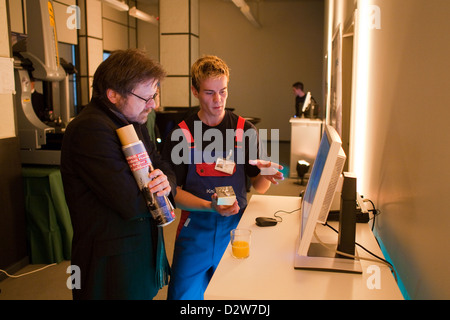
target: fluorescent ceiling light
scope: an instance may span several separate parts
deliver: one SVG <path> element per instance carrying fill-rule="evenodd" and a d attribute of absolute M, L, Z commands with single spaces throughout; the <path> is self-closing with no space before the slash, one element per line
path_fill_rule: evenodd
<path fill-rule="evenodd" d="M 255 27 L 259 28 L 260 26 L 260 25 L 253 16 L 250 10 L 250 8 L 245 1 L 246 0 L 232 0 L 233 3 L 239 8 L 242 13 Z"/>
<path fill-rule="evenodd" d="M 253 16 L 248 5 L 244 7 L 241 7 L 240 9 L 241 11 L 247 19 L 248 20 L 256 27 L 259 28 L 260 26 L 260 25 Z"/>
<path fill-rule="evenodd" d="M 137 9 L 135 8 L 137 7 L 132 7 L 129 11 L 129 15 L 133 17 L 153 24 L 158 25 L 158 21 L 157 18 Z"/>
<path fill-rule="evenodd" d="M 232 0 L 232 1 L 237 7 L 241 7 L 246 5 L 246 4 L 245 0 Z"/>
<path fill-rule="evenodd" d="M 129 9 L 128 5 L 121 1 L 117 0 L 103 0 L 104 3 L 115 9 L 119 11 L 128 11 Z"/>

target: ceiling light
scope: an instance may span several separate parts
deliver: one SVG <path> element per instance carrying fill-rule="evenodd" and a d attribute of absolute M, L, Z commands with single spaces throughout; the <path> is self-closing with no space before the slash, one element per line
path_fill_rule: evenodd
<path fill-rule="evenodd" d="M 115 9 L 119 11 L 128 11 L 129 9 L 128 5 L 121 1 L 117 0 L 103 0 L 104 3 Z"/>
<path fill-rule="evenodd" d="M 250 10 L 250 8 L 245 1 L 246 0 L 232 0 L 233 3 L 239 8 L 242 13 L 255 27 L 259 28 L 260 26 L 260 25 L 253 16 Z"/>
<path fill-rule="evenodd" d="M 246 4 L 245 0 L 232 0 L 232 1 L 237 7 L 241 7 L 246 5 Z"/>
<path fill-rule="evenodd" d="M 241 7 L 240 10 L 244 15 L 255 27 L 259 28 L 260 26 L 260 25 L 253 16 L 248 5 Z"/>
<path fill-rule="evenodd" d="M 158 25 L 158 19 L 144 12 L 137 9 L 135 8 L 137 7 L 132 7 L 129 11 L 129 15 L 133 17 L 141 20 L 147 22 L 157 25 Z"/>

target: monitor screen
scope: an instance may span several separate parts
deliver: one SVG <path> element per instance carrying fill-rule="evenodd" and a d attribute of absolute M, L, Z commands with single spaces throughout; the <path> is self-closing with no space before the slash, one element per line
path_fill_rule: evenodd
<path fill-rule="evenodd" d="M 305 99 L 302 109 L 302 113 L 306 113 L 305 112 L 309 105 L 311 101 L 311 94 L 312 93 L 308 92 Z"/>
<path fill-rule="evenodd" d="M 320 179 L 322 175 L 325 164 L 330 147 L 330 144 L 327 138 L 322 138 L 310 177 L 308 183 L 307 187 L 302 200 L 302 213 L 301 236 L 303 235 L 307 224 L 308 217 L 309 217 L 316 193 L 319 186 Z"/>
<path fill-rule="evenodd" d="M 346 156 L 341 146 L 342 143 L 339 135 L 333 127 L 327 125 L 322 138 L 303 199 L 301 211 L 300 241 L 298 251 L 298 255 L 307 255 L 316 224 L 319 222 L 323 223 L 326 221 L 328 214 L 346 158 Z"/>

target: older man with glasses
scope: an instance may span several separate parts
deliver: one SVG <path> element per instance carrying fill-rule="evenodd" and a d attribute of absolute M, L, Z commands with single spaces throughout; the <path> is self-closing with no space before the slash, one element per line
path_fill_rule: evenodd
<path fill-rule="evenodd" d="M 72 289 L 73 299 L 152 299 L 161 287 L 167 284 L 169 269 L 164 247 L 162 228 L 158 227 L 151 217 L 144 197 L 140 191 L 122 151 L 122 146 L 115 130 L 132 123 L 139 138 L 143 142 L 155 169 L 148 174 L 151 180 L 148 184 L 150 191 L 160 196 L 165 195 L 173 199 L 172 192 L 176 190 L 175 176 L 169 164 L 162 160 L 150 138 L 145 124 L 149 113 L 155 108 L 158 84 L 165 76 L 165 72 L 160 65 L 152 60 L 144 53 L 138 50 L 113 51 L 110 57 L 100 64 L 94 75 L 92 100 L 68 126 L 64 135 L 61 160 L 61 170 L 66 198 L 70 213 L 74 231 L 71 264 L 79 267 L 80 284 Z"/>

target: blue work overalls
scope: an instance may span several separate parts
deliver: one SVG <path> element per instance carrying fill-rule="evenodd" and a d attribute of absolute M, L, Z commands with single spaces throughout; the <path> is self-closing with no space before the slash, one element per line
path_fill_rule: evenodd
<path fill-rule="evenodd" d="M 246 177 L 243 164 L 237 161 L 238 150 L 242 150 L 242 135 L 245 120 L 239 116 L 235 137 L 234 154 L 235 168 L 232 175 L 215 170 L 215 163 L 200 163 L 196 164 L 192 161 L 195 152 L 203 152 L 196 148 L 191 134 L 184 121 L 179 124 L 187 140 L 191 145 L 191 161 L 189 165 L 184 190 L 206 200 L 210 200 L 215 188 L 219 186 L 232 186 L 236 195 L 240 209 L 238 214 L 226 218 L 215 212 L 183 211 L 177 231 L 177 239 L 175 245 L 171 275 L 171 279 L 168 291 L 168 299 L 177 300 L 181 299 L 202 300 L 207 286 L 230 240 L 230 231 L 237 226 L 247 204 L 246 193 Z M 215 155 L 226 158 L 228 152 L 224 151 Z"/>

